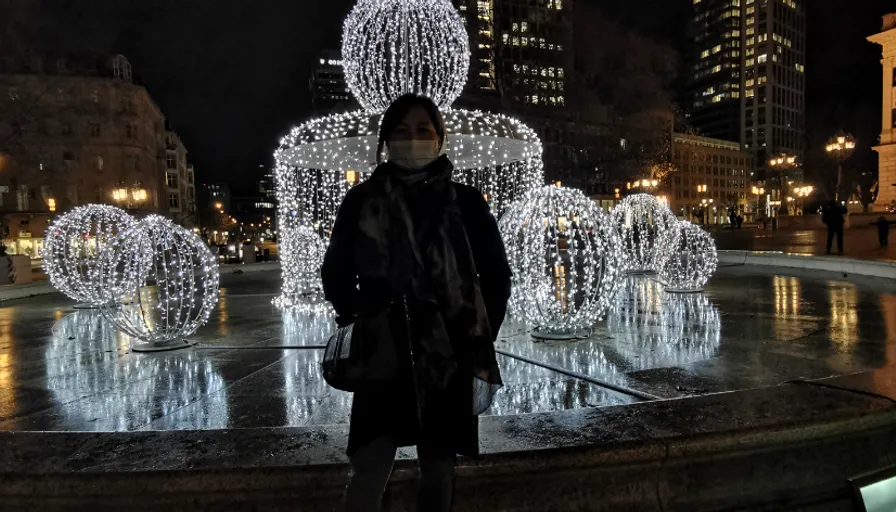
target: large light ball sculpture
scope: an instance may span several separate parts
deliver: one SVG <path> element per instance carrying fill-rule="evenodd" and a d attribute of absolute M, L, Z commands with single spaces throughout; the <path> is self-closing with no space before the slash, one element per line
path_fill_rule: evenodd
<path fill-rule="evenodd" d="M 283 306 L 295 306 L 295 291 L 302 286 L 300 269 L 293 266 L 298 256 L 289 254 L 298 245 L 301 227 L 310 226 L 323 238 L 329 237 L 338 208 L 349 189 L 365 181 L 376 167 L 381 155 L 377 155 L 377 139 L 381 116 L 392 100 L 406 93 L 428 96 L 441 107 L 447 130 L 445 150 L 455 167 L 453 180 L 479 188 L 497 216 L 512 202 L 543 183 L 542 144 L 536 133 L 520 121 L 504 115 L 451 108 L 452 103 L 462 91 L 468 75 L 470 54 L 469 41 L 462 19 L 449 0 L 360 0 L 343 24 L 343 65 L 348 85 L 363 109 L 310 120 L 296 127 L 282 140 L 275 154 L 280 250 L 284 271 L 284 294 L 276 303 Z M 563 80 L 561 72 L 554 80 Z"/>
<path fill-rule="evenodd" d="M 342 45 L 343 64 L 347 83 L 354 96 L 367 111 L 373 113 L 383 112 L 394 100 L 406 93 L 415 92 L 429 97 L 441 108 L 448 108 L 460 96 L 467 79 L 470 58 L 469 39 L 461 18 L 450 2 L 443 0 L 360 0 L 345 20 Z M 430 60 L 435 53 L 440 58 Z"/>
<path fill-rule="evenodd" d="M 686 221 L 679 221 L 674 229 L 678 233 L 677 244 L 669 247 L 669 252 L 663 260 L 659 273 L 659 279 L 665 286 L 667 292 L 688 293 L 701 292 L 718 267 L 718 257 L 715 243 L 711 235 L 693 223 Z"/>
<path fill-rule="evenodd" d="M 108 257 L 110 261 L 132 259 L 140 262 L 147 270 L 138 286 L 134 287 L 121 303 L 104 304 L 101 310 L 106 317 L 132 338 L 131 350 L 146 352 L 179 349 L 196 343 L 185 339 L 206 323 L 219 298 L 219 272 L 216 258 L 202 240 L 193 233 L 158 215 L 151 215 L 123 234 Z"/>
<path fill-rule="evenodd" d="M 622 239 L 622 249 L 625 255 L 625 271 L 630 274 L 652 274 L 658 272 L 671 247 L 677 244 L 677 231 L 674 229 L 678 220 L 668 207 L 654 196 L 647 194 L 637 194 L 627 197 L 611 211 L 611 215 L 620 228 Z"/>
<path fill-rule="evenodd" d="M 95 307 L 105 302 L 116 301 L 130 289 L 138 274 L 125 271 L 126 263 L 118 265 L 103 265 L 103 258 L 111 242 L 119 233 L 129 230 L 136 224 L 136 220 L 119 208 L 100 204 L 90 204 L 72 209 L 54 220 L 47 230 L 41 251 L 42 265 L 52 286 L 85 307 Z"/>
<path fill-rule="evenodd" d="M 510 304 L 510 313 L 535 328 L 533 336 L 542 339 L 574 339 L 601 319 L 610 306 L 620 284 L 620 269 L 623 264 L 618 230 L 610 217 L 595 203 L 576 190 L 550 186 L 536 189 L 509 208 L 499 224 L 513 275 L 513 289 Z"/>
<path fill-rule="evenodd" d="M 298 308 L 311 312 L 330 308 L 324 301 L 322 295 L 322 285 L 320 273 L 326 251 L 326 246 L 321 236 L 311 226 L 303 225 L 295 229 L 293 236 L 281 241 L 281 249 L 285 256 L 281 263 L 284 275 L 284 286 L 282 295 L 274 299 L 274 305 L 283 308 Z"/>

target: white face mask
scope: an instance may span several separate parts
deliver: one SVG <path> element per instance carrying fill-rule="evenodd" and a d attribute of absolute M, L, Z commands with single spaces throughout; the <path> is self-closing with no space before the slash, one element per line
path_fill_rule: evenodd
<path fill-rule="evenodd" d="M 391 142 L 388 146 L 389 161 L 409 170 L 418 170 L 425 167 L 434 161 L 439 157 L 439 140 L 401 140 Z"/>

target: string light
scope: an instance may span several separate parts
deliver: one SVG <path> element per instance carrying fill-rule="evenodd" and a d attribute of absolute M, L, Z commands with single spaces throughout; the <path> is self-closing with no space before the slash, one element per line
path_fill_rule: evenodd
<path fill-rule="evenodd" d="M 536 328 L 536 337 L 567 339 L 577 337 L 580 330 L 589 328 L 603 317 L 615 295 L 620 282 L 620 269 L 624 263 L 617 248 L 621 245 L 618 231 L 612 220 L 600 207 L 577 190 L 550 186 L 533 190 L 507 211 L 499 224 L 513 275 L 513 289 L 509 308 L 513 315 Z"/>
<path fill-rule="evenodd" d="M 137 277 L 136 272 L 126 272 L 127 265 L 103 265 L 102 261 L 109 244 L 118 234 L 135 226 L 136 220 L 119 208 L 100 204 L 91 204 L 77 207 L 55 219 L 47 230 L 41 253 L 43 268 L 52 286 L 74 300 L 89 306 L 97 306 L 104 302 L 115 301 L 132 288 Z"/>
<path fill-rule="evenodd" d="M 273 300 L 276 307 L 300 309 L 309 313 L 317 313 L 324 314 L 332 308 L 323 298 L 320 271 L 324 259 L 326 248 L 324 241 L 313 228 L 306 225 L 301 225 L 290 229 L 290 236 L 281 241 L 280 250 L 285 256 L 281 259 L 284 275 L 283 294 Z"/>
<path fill-rule="evenodd" d="M 361 105 L 371 113 L 383 112 L 394 100 L 406 93 L 415 92 L 429 97 L 441 108 L 448 108 L 461 93 L 466 82 L 470 63 L 469 40 L 461 18 L 448 0 L 360 0 L 344 22 L 342 45 L 343 63 L 347 85 Z"/>
<path fill-rule="evenodd" d="M 119 236 L 108 256 L 109 264 L 116 265 L 121 261 L 139 261 L 138 267 L 147 269 L 139 283 L 124 298 L 124 303 L 108 303 L 101 306 L 102 313 L 119 328 L 132 338 L 132 349 L 136 351 L 168 350 L 185 346 L 184 338 L 192 334 L 208 321 L 211 312 L 218 300 L 219 272 L 216 259 L 209 249 L 197 235 L 158 215 L 150 215 Z"/>
<path fill-rule="evenodd" d="M 674 229 L 678 220 L 668 207 L 654 196 L 647 194 L 636 194 L 627 197 L 611 211 L 611 215 L 619 227 L 622 237 L 622 249 L 625 255 L 626 266 L 625 270 L 630 274 L 641 274 L 656 273 L 660 268 L 665 258 L 669 256 L 673 247 L 677 246 L 678 231 Z"/>
<path fill-rule="evenodd" d="M 459 15 L 448 0 L 361 0 L 347 18 L 343 35 L 343 60 L 348 84 L 364 110 L 333 115 L 311 120 L 293 129 L 281 142 L 275 154 L 281 256 L 284 280 L 283 293 L 274 303 L 287 307 L 319 307 L 300 291 L 307 285 L 305 268 L 297 251 L 305 234 L 298 230 L 309 226 L 321 237 L 328 238 L 339 206 L 350 188 L 366 181 L 379 161 L 376 151 L 378 131 L 382 113 L 394 99 L 407 92 L 429 96 L 442 108 L 447 130 L 446 151 L 455 166 L 454 180 L 478 188 L 490 204 L 494 213 L 499 216 L 509 204 L 543 183 L 542 144 L 534 131 L 519 121 L 505 115 L 449 108 L 464 88 L 469 66 L 468 37 Z"/>
<path fill-rule="evenodd" d="M 663 262 L 659 274 L 660 281 L 665 284 L 667 291 L 683 293 L 700 292 L 718 268 L 718 257 L 715 243 L 711 235 L 693 223 L 686 221 L 679 221 L 676 225 L 675 230 L 678 234 L 678 243 Z"/>

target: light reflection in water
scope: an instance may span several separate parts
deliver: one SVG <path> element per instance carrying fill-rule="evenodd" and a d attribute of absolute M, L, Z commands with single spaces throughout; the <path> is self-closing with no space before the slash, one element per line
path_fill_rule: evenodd
<path fill-rule="evenodd" d="M 859 295 L 857 287 L 851 283 L 841 282 L 830 283 L 828 290 L 828 296 L 830 307 L 830 321 L 829 334 L 831 339 L 837 348 L 842 351 L 848 351 L 858 343 L 858 314 L 857 307 L 859 299 Z"/>
<path fill-rule="evenodd" d="M 192 403 L 215 391 L 215 400 L 203 401 L 201 406 L 188 417 L 182 418 L 180 428 L 198 429 L 225 428 L 228 422 L 227 403 L 223 380 L 210 360 L 202 360 L 192 352 L 173 352 L 154 354 L 126 353 L 129 338 L 121 334 L 96 311 L 77 311 L 65 317 L 54 326 L 52 342 L 45 351 L 46 378 L 44 383 L 58 405 L 57 425 L 61 428 L 89 429 L 96 431 L 124 431 L 139 428 L 160 417 Z"/>
<path fill-rule="evenodd" d="M 293 346 L 325 345 L 328 339 L 336 331 L 335 314 L 330 311 L 318 313 L 286 309 L 281 312 L 283 331 L 283 345 Z"/>
<path fill-rule="evenodd" d="M 886 332 L 886 342 L 889 347 L 896 347 L 896 295 L 888 294 L 883 294 L 879 296 L 880 306 L 880 310 L 883 315 Z M 887 361 L 881 361 L 889 365 L 894 364 L 894 360 L 890 360 L 889 356 L 896 356 L 896 350 L 892 349 L 886 352 L 889 354 Z"/>
<path fill-rule="evenodd" d="M 781 340 L 793 338 L 794 320 L 802 315 L 802 289 L 800 279 L 793 277 L 774 276 L 772 282 L 774 301 L 774 321 L 775 339 Z"/>
<path fill-rule="evenodd" d="M 623 354 L 630 352 L 638 357 L 626 357 L 628 364 L 633 370 L 639 370 L 687 365 L 717 357 L 721 339 L 721 316 L 717 307 L 703 294 L 673 294 L 665 292 L 660 283 L 646 279 L 630 279 L 621 291 L 615 308 L 608 318 L 607 326 L 610 334 L 621 346 Z"/>
<path fill-rule="evenodd" d="M 494 416 L 524 414 L 565 410 L 630 403 L 632 399 L 586 382 L 551 372 L 543 368 L 509 357 L 500 357 L 499 363 L 506 386 L 497 393 L 491 407 L 485 414 Z M 602 361 L 603 365 L 610 367 L 610 362 Z M 597 357 L 604 356 L 598 352 Z"/>

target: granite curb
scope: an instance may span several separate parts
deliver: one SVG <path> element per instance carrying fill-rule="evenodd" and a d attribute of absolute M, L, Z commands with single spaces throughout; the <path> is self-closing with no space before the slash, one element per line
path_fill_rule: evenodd
<path fill-rule="evenodd" d="M 877 277 L 889 279 L 896 279 L 896 263 L 886 261 L 853 259 L 849 257 L 790 254 L 775 252 L 724 251 L 718 251 L 719 263 L 723 265 L 734 265 L 757 266 L 811 270 L 869 277 Z"/>

